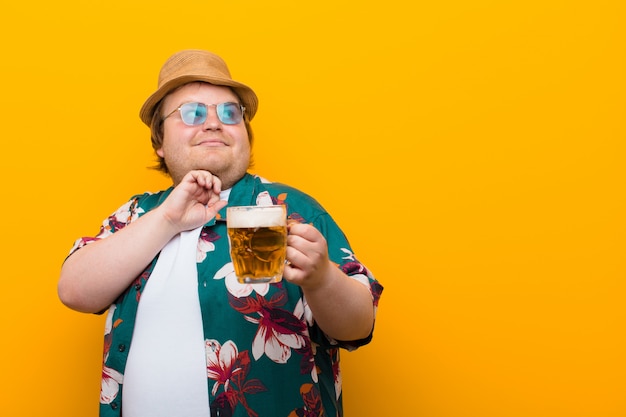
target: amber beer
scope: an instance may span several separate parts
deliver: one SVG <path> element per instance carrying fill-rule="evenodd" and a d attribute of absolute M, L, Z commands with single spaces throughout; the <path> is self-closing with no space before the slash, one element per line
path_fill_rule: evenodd
<path fill-rule="evenodd" d="M 227 224 L 231 255 L 236 276 L 240 283 L 258 283 L 277 282 L 281 280 L 285 262 L 286 240 L 287 234 L 285 205 L 274 205 L 272 206 L 239 206 L 227 208 Z"/>

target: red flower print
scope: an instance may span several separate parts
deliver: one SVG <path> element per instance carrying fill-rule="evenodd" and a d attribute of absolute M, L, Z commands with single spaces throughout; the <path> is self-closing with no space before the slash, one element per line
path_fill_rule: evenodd
<path fill-rule="evenodd" d="M 292 313 L 279 307 L 285 304 L 286 298 L 286 293 L 284 290 L 277 293 L 269 300 L 257 295 L 257 298 L 250 297 L 240 298 L 229 296 L 230 305 L 240 312 L 246 314 L 244 319 L 259 326 L 253 344 L 252 350 L 254 359 L 259 359 L 264 353 L 273 361 L 277 363 L 286 363 L 291 355 L 291 349 L 300 349 L 306 345 L 306 340 L 303 336 L 307 330 L 306 324 Z M 257 317 L 250 316 L 255 313 Z"/>
<path fill-rule="evenodd" d="M 230 417 L 238 404 L 242 404 L 249 417 L 258 417 L 257 413 L 248 406 L 245 395 L 266 391 L 265 387 L 259 379 L 247 379 L 250 363 L 248 351 L 239 352 L 236 345 L 232 341 L 228 341 L 222 345 L 216 340 L 206 340 L 207 362 L 207 374 L 208 378 L 216 381 L 212 389 L 212 395 L 216 395 L 220 387 L 224 386 L 224 391 L 219 394 L 211 404 L 211 416 Z"/>

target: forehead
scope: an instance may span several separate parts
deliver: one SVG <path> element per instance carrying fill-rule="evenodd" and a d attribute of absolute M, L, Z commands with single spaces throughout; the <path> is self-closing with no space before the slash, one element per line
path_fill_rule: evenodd
<path fill-rule="evenodd" d="M 223 86 L 219 86 L 203 82 L 192 82 L 179 87 L 173 91 L 164 98 L 164 103 L 166 107 L 169 104 L 179 105 L 185 102 L 194 101 L 198 101 L 207 104 L 215 104 L 227 101 L 240 102 L 237 96 L 229 87 Z"/>

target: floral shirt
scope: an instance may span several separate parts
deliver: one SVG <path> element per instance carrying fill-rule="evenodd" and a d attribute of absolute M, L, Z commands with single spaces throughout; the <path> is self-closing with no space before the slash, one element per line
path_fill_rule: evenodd
<path fill-rule="evenodd" d="M 339 363 L 339 347 L 351 350 L 369 342 L 373 335 L 358 341 L 337 341 L 325 335 L 317 325 L 300 288 L 284 280 L 273 284 L 241 284 L 237 282 L 229 252 L 224 207 L 217 217 L 203 227 L 197 244 L 198 289 L 206 348 L 208 386 L 211 416 L 260 417 L 342 416 L 342 390 Z M 327 212 L 312 198 L 289 186 L 268 182 L 260 177 L 247 174 L 230 190 L 229 205 L 252 205 L 281 204 L 286 205 L 289 219 L 313 224 L 327 239 L 330 259 L 349 276 L 370 288 L 375 309 L 383 288 L 355 257 L 345 236 Z M 110 307 L 106 319 L 100 406 L 100 417 L 121 416 L 124 372 L 132 337 L 136 313 L 142 292 L 156 263 L 156 258 Z M 94 241 L 109 236 L 159 205 L 171 193 L 171 188 L 163 192 L 137 195 L 104 221 L 97 237 L 79 239 L 70 253 Z"/>

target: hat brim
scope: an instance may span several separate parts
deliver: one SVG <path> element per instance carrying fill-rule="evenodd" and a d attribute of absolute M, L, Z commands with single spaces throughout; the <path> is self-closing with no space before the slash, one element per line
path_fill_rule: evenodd
<path fill-rule="evenodd" d="M 171 92 L 181 86 L 193 82 L 206 82 L 214 85 L 230 87 L 240 99 L 247 115 L 248 120 L 252 120 L 258 108 L 258 98 L 252 89 L 246 85 L 229 79 L 204 76 L 202 75 L 186 75 L 171 80 L 165 83 L 144 102 L 139 114 L 142 121 L 149 127 L 151 126 L 153 115 L 156 107 L 161 100 Z"/>

